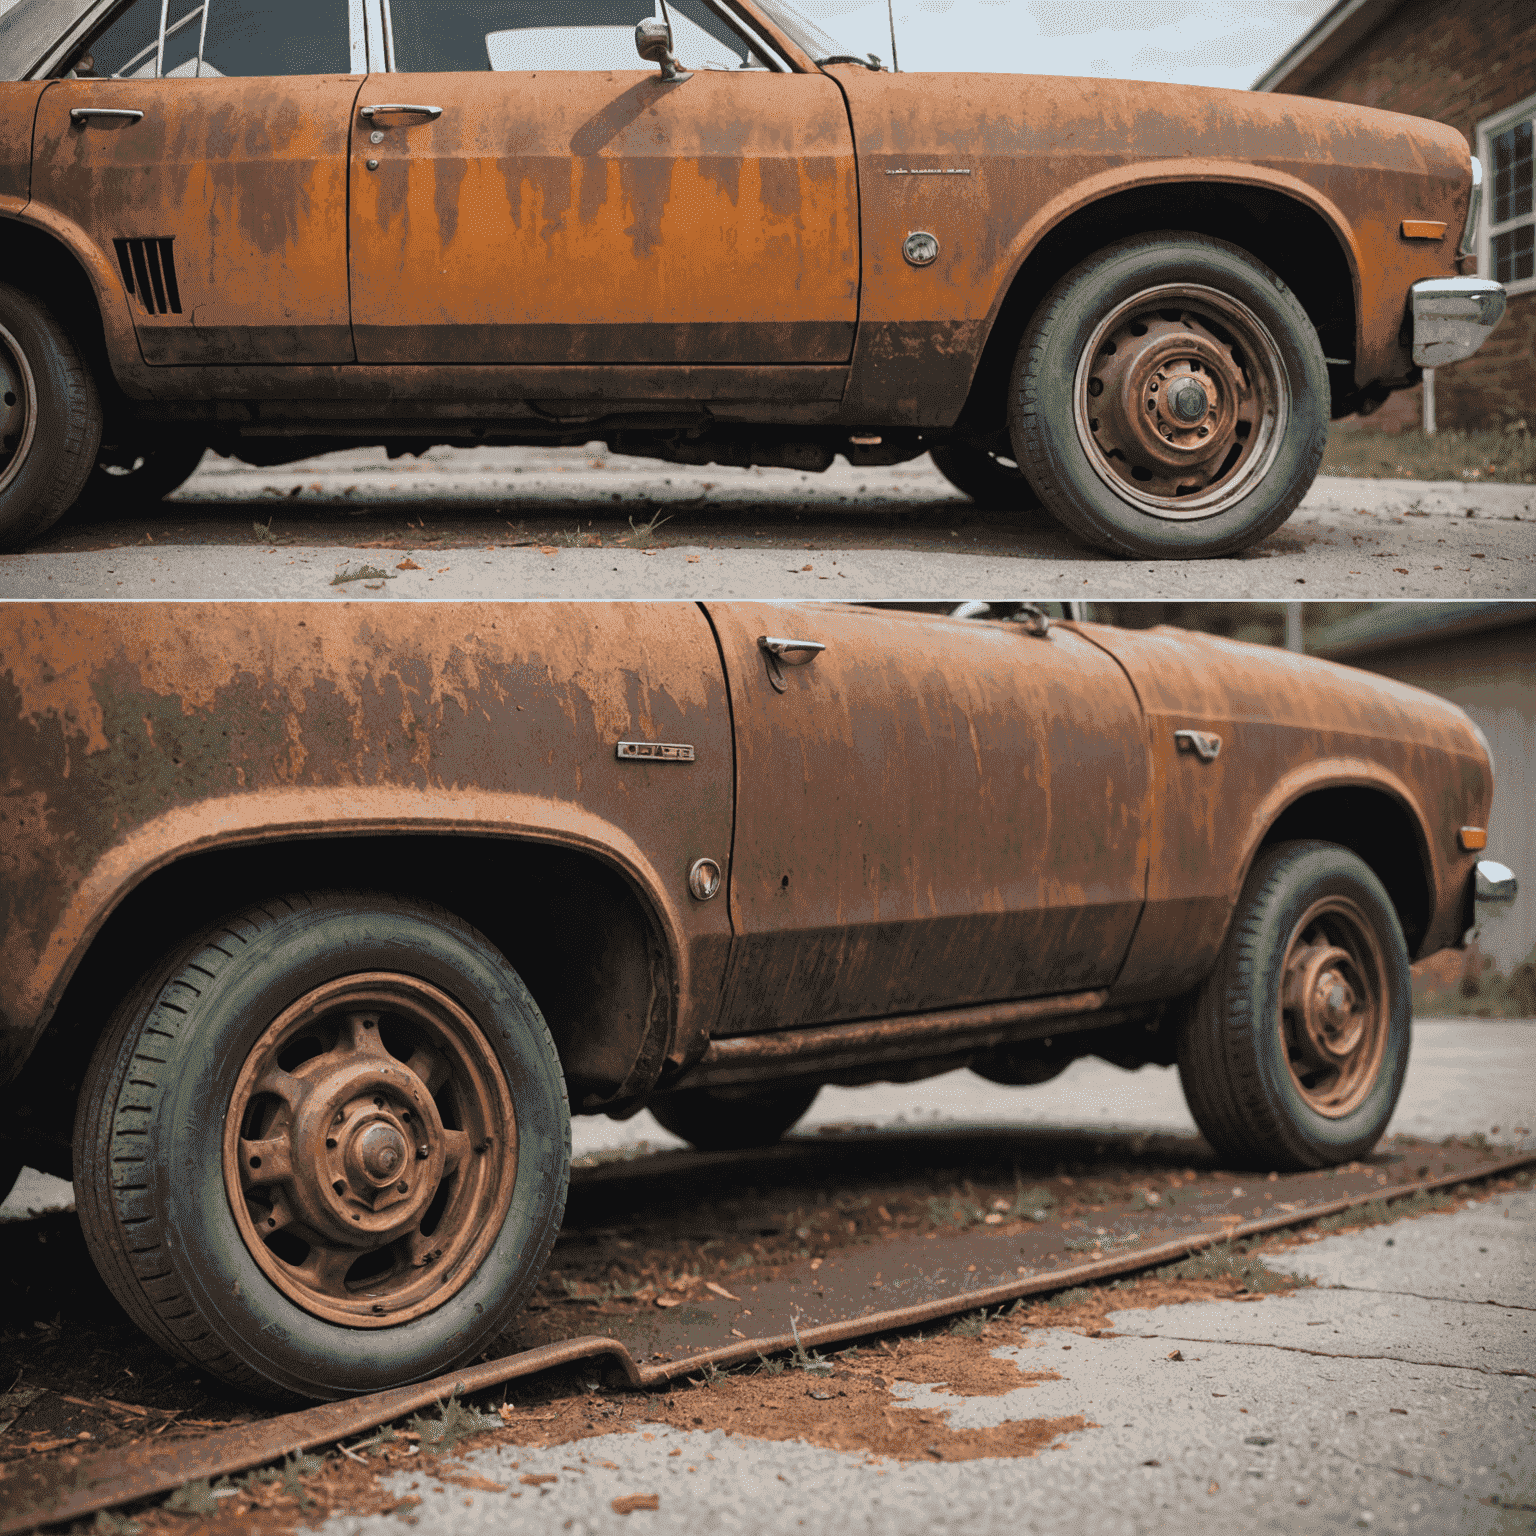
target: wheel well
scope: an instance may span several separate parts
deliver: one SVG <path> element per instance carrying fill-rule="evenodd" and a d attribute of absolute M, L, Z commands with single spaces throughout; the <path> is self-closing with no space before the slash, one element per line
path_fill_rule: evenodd
<path fill-rule="evenodd" d="M 1380 790 L 1348 787 L 1312 792 L 1287 807 L 1265 835 L 1259 851 L 1282 842 L 1309 839 L 1327 841 L 1350 849 L 1370 867 L 1385 887 L 1399 917 L 1410 957 L 1415 957 L 1427 931 L 1432 911 L 1431 889 L 1422 834 L 1412 814 L 1398 801 Z"/>
<path fill-rule="evenodd" d="M 50 1025 L 20 1074 L 6 1090 L 8 1133 L 34 1165 L 68 1178 L 75 1100 L 95 1046 L 115 1006 L 146 969 L 217 916 L 282 892 L 321 888 L 388 890 L 445 907 L 476 927 L 507 957 L 539 1005 L 558 1047 L 573 1110 L 624 1109 L 648 1092 L 670 1044 L 672 968 L 656 922 L 628 878 L 593 856 L 543 845 L 491 838 L 400 835 L 356 838 L 324 837 L 190 855 L 147 877 L 113 911 L 76 969 Z"/>
<path fill-rule="evenodd" d="M 5 257 L 0 279 L 40 299 L 68 333 L 96 380 L 106 414 L 111 417 L 125 401 L 116 386 L 108 357 L 101 313 L 94 287 L 73 251 L 54 235 L 14 220 L 2 220 Z"/>
<path fill-rule="evenodd" d="M 1031 316 L 1051 287 L 1082 260 L 1120 239 L 1161 230 L 1186 230 L 1235 243 L 1271 268 L 1295 293 L 1317 329 L 1326 356 L 1353 358 L 1357 344 L 1353 276 L 1338 237 L 1319 214 L 1285 194 L 1263 188 L 1217 183 L 1189 183 L 1140 187 L 1117 193 L 1077 211 L 1048 232 L 1031 251 L 1010 286 L 986 344 L 957 427 L 980 437 L 1004 428 L 1008 384 L 1018 345 Z M 1354 387 L 1351 373 L 1335 369 L 1336 407 Z"/>

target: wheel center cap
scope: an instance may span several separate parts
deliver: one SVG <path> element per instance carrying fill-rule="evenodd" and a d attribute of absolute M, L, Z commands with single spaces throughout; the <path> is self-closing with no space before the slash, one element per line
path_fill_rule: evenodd
<path fill-rule="evenodd" d="M 355 1140 L 355 1163 L 370 1182 L 381 1187 L 397 1179 L 408 1155 L 405 1139 L 393 1125 L 383 1121 L 376 1121 L 366 1127 Z"/>
<path fill-rule="evenodd" d="M 1205 390 L 1199 383 L 1191 379 L 1183 382 L 1170 391 L 1167 398 L 1171 412 L 1178 421 L 1184 424 L 1195 424 L 1207 413 L 1209 404 Z"/>

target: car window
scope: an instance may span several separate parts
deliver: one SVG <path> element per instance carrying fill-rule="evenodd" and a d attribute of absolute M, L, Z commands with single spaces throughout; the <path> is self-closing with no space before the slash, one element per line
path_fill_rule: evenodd
<path fill-rule="evenodd" d="M 637 22 L 660 13 L 653 0 L 391 0 L 395 69 L 407 72 L 475 71 L 621 70 L 651 69 L 636 53 L 634 31 Z M 687 69 L 763 68 L 746 39 L 700 0 L 669 0 L 675 53 Z"/>
<path fill-rule="evenodd" d="M 348 0 L 177 0 L 168 0 L 162 65 L 160 27 L 162 0 L 136 0 L 94 39 L 76 65 L 77 75 L 102 78 L 200 77 L 341 74 L 350 73 Z"/>

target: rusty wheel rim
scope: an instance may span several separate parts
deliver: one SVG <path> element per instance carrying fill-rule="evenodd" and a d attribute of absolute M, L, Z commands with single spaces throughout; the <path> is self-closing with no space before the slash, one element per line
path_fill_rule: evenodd
<path fill-rule="evenodd" d="M 1310 1108 L 1327 1118 L 1342 1118 L 1355 1111 L 1372 1091 L 1385 1053 L 1390 996 L 1384 956 L 1367 919 L 1356 905 L 1344 897 L 1330 897 L 1313 904 L 1293 930 L 1282 972 L 1279 1028 L 1292 1079 Z"/>
<path fill-rule="evenodd" d="M 1180 521 L 1217 516 L 1248 494 L 1267 472 L 1282 441 L 1291 406 L 1289 378 L 1276 342 L 1260 318 L 1238 299 L 1202 284 L 1168 284 L 1146 289 L 1120 304 L 1099 324 L 1081 353 L 1074 383 L 1074 412 L 1079 442 L 1099 478 L 1117 494 L 1151 516 Z"/>
<path fill-rule="evenodd" d="M 20 345 L 8 330 L 0 325 L 0 492 L 4 491 L 19 472 L 33 443 L 36 431 L 36 385 L 30 366 Z"/>
<path fill-rule="evenodd" d="M 470 1279 L 496 1239 L 509 1206 L 516 1173 L 516 1127 L 510 1095 L 500 1064 L 473 1019 L 446 993 L 417 977 L 375 971 L 332 980 L 295 1002 L 268 1027 L 249 1054 L 235 1085 L 225 1118 L 223 1165 L 230 1206 L 246 1246 L 269 1279 L 305 1312 L 330 1322 L 357 1327 L 395 1327 L 442 1306 Z"/>

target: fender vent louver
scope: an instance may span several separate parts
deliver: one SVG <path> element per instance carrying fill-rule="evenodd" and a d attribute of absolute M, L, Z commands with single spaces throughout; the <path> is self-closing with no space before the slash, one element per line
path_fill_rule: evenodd
<path fill-rule="evenodd" d="M 115 238 L 114 243 L 128 295 L 137 297 L 144 310 L 150 314 L 182 313 L 173 252 L 173 237 Z"/>

